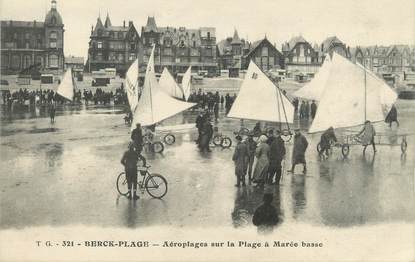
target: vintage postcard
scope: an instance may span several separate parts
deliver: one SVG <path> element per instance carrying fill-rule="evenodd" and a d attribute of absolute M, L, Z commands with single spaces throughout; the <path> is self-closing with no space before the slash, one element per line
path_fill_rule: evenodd
<path fill-rule="evenodd" d="M 272 0 L 143 1 L 139 0 L 2 0 L 1 4 L 0 143 L 0 261 L 415 261 L 415 162 L 415 2 L 411 0 L 290 1 Z"/>

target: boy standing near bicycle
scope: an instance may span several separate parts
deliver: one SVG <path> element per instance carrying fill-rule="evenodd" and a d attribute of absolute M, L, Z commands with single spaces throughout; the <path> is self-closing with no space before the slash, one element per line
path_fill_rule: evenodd
<path fill-rule="evenodd" d="M 121 164 L 124 165 L 125 169 L 126 176 L 128 184 L 128 198 L 136 200 L 140 198 L 137 194 L 137 165 L 138 161 L 137 154 L 134 150 L 134 146 L 130 144 L 129 148 L 124 154 L 121 160 Z M 133 191 L 133 195 L 132 193 L 131 191 Z"/>

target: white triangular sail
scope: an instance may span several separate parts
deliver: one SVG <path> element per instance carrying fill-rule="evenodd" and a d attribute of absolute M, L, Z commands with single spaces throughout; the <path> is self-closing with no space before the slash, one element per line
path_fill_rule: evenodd
<path fill-rule="evenodd" d="M 139 73 L 138 63 L 138 59 L 136 59 L 131 65 L 128 70 L 126 74 L 125 81 L 125 86 L 129 104 L 130 106 L 131 111 L 134 111 L 136 108 L 138 103 L 139 97 L 138 77 Z"/>
<path fill-rule="evenodd" d="M 70 68 L 68 68 L 64 75 L 62 80 L 58 87 L 57 92 L 58 94 L 67 99 L 72 101 L 74 96 L 74 91 L 75 85 L 74 80 L 72 74 L 72 69 Z"/>
<path fill-rule="evenodd" d="M 330 73 L 331 63 L 331 61 L 330 56 L 326 56 L 326 57 L 323 64 L 313 79 L 303 87 L 297 91 L 293 93 L 293 96 L 308 100 L 314 100 L 319 101 L 322 94 L 327 81 L 327 79 Z"/>
<path fill-rule="evenodd" d="M 363 124 L 367 120 L 374 122 L 383 120 L 384 116 L 382 111 L 381 96 L 382 87 L 377 79 L 374 78 L 363 69 L 340 55 L 333 53 L 332 63 L 330 73 L 325 86 L 324 91 L 321 97 L 317 112 L 309 131 L 311 133 L 324 131 L 330 127 L 337 128 L 358 126 Z"/>
<path fill-rule="evenodd" d="M 190 95 L 191 91 L 191 67 L 190 65 L 188 69 L 183 76 L 182 81 L 182 88 L 184 95 L 186 101 L 187 101 Z"/>
<path fill-rule="evenodd" d="M 145 78 L 144 86 L 137 106 L 133 113 L 133 122 L 131 129 L 135 128 L 136 123 L 140 123 L 142 126 L 146 126 L 155 124 L 195 105 L 194 103 L 189 103 L 180 101 L 171 97 L 161 90 L 156 78 L 154 70 L 154 46 L 148 63 Z"/>
<path fill-rule="evenodd" d="M 381 103 L 385 110 L 384 111 L 388 112 L 392 106 L 396 101 L 398 97 L 397 93 L 382 79 L 380 78 L 375 74 L 371 71 L 367 69 L 362 65 L 358 63 L 357 64 L 357 65 L 366 70 L 367 76 L 369 78 L 371 78 L 379 82 L 380 88 L 380 97 Z"/>
<path fill-rule="evenodd" d="M 182 90 L 175 81 L 174 79 L 167 68 L 165 67 L 159 80 L 159 84 L 163 91 L 165 92 L 172 97 L 178 98 L 179 99 L 183 99 L 183 92 Z"/>
<path fill-rule="evenodd" d="M 235 100 L 231 109 L 227 116 L 233 118 L 246 119 L 284 123 L 293 123 L 294 113 L 294 107 L 282 93 L 257 66 L 256 64 L 251 61 L 248 68 L 245 78 L 240 88 L 239 94 Z"/>

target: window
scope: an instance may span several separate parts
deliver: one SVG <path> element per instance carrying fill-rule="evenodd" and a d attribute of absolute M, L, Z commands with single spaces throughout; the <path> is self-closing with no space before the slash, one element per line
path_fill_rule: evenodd
<path fill-rule="evenodd" d="M 118 61 L 123 62 L 124 62 L 124 55 L 123 54 L 119 54 L 118 57 Z"/>
<path fill-rule="evenodd" d="M 57 68 L 58 66 L 58 56 L 56 55 L 50 55 L 49 58 L 49 67 Z"/>
<path fill-rule="evenodd" d="M 28 42 L 25 43 L 25 48 L 28 49 L 30 48 L 30 43 Z"/>
<path fill-rule="evenodd" d="M 134 53 L 130 53 L 129 57 L 129 61 L 131 61 L 135 60 L 136 56 Z"/>
<path fill-rule="evenodd" d="M 102 42 L 97 42 L 97 47 L 98 49 L 102 49 Z"/>
<path fill-rule="evenodd" d="M 50 38 L 53 39 L 57 39 L 57 33 L 54 31 L 53 30 L 50 34 Z"/>
<path fill-rule="evenodd" d="M 136 49 L 136 45 L 133 43 L 131 44 L 130 45 L 130 50 L 135 50 Z"/>
<path fill-rule="evenodd" d="M 193 41 L 193 47 L 196 47 L 196 41 Z"/>
<path fill-rule="evenodd" d="M 30 39 L 30 34 L 29 33 L 25 33 L 25 39 L 28 40 Z"/>
<path fill-rule="evenodd" d="M 17 55 L 13 55 L 12 57 L 12 61 L 11 65 L 13 69 L 19 69 L 20 67 L 20 56 Z"/>
<path fill-rule="evenodd" d="M 123 33 L 122 32 L 118 32 L 118 38 L 121 39 L 123 38 Z"/>
<path fill-rule="evenodd" d="M 261 56 L 268 56 L 268 47 L 262 47 L 261 54 Z"/>
<path fill-rule="evenodd" d="M 37 56 L 36 59 L 36 64 L 37 64 L 41 66 L 43 66 L 43 58 L 41 56 Z"/>
<path fill-rule="evenodd" d="M 96 60 L 98 61 L 102 61 L 103 59 L 102 53 L 100 52 L 98 52 L 96 56 Z"/>
<path fill-rule="evenodd" d="M 56 48 L 57 47 L 57 43 L 55 41 L 51 41 L 53 42 L 50 42 L 50 48 Z"/>

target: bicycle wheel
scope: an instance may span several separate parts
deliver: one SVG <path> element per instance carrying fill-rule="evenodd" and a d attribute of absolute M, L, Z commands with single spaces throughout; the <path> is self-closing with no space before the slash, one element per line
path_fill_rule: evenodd
<path fill-rule="evenodd" d="M 342 147 L 342 155 L 345 157 L 347 157 L 350 151 L 350 148 L 348 144 L 343 144 Z"/>
<path fill-rule="evenodd" d="M 128 184 L 125 172 L 121 172 L 117 178 L 116 184 L 117 190 L 119 194 L 124 196 L 127 195 L 128 191 Z"/>
<path fill-rule="evenodd" d="M 216 146 L 221 146 L 222 142 L 223 139 L 221 135 L 215 135 L 213 138 L 213 144 Z"/>
<path fill-rule="evenodd" d="M 172 134 L 168 134 L 164 136 L 164 139 L 163 139 L 166 144 L 171 145 L 175 143 L 175 136 Z"/>
<path fill-rule="evenodd" d="M 232 143 L 232 140 L 228 137 L 225 136 L 222 141 L 221 145 L 223 148 L 227 148 L 231 147 Z"/>
<path fill-rule="evenodd" d="M 157 141 L 158 142 L 154 142 L 152 145 L 153 149 L 155 153 L 162 153 L 164 150 L 164 146 L 161 142 Z"/>
<path fill-rule="evenodd" d="M 161 175 L 157 174 L 150 174 L 147 178 L 145 183 L 145 187 L 148 194 L 154 198 L 156 198 L 160 199 L 166 195 L 168 188 L 166 179 Z"/>
<path fill-rule="evenodd" d="M 281 132 L 281 137 L 284 141 L 285 142 L 289 142 L 292 138 L 292 133 L 291 131 L 287 129 L 283 129 Z"/>

